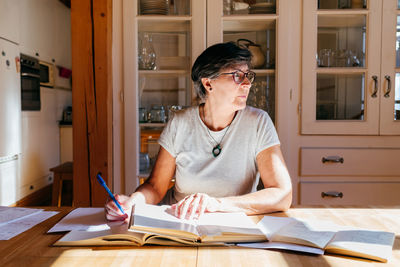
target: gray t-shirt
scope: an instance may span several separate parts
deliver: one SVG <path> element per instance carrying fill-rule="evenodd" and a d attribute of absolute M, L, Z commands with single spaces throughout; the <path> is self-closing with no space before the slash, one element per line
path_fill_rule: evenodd
<path fill-rule="evenodd" d="M 257 168 L 256 157 L 258 153 L 270 147 L 280 143 L 274 126 L 269 116 L 265 111 L 248 106 L 244 109 L 238 111 L 230 126 L 220 131 L 210 131 L 200 118 L 198 105 L 175 113 L 175 114 L 163 130 L 158 142 L 165 149 L 176 159 L 176 180 L 174 188 L 167 195 L 163 203 L 172 204 L 193 193 L 205 193 L 213 197 L 220 197 L 241 195 L 256 191 L 260 176 Z M 221 144 L 222 151 L 217 157 L 213 157 L 212 150 L 223 137 Z"/>

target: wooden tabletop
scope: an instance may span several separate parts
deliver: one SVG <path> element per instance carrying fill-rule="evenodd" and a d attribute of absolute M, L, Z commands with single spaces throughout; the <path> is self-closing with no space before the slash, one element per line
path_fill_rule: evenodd
<path fill-rule="evenodd" d="M 325 207 L 313 208 L 309 207 L 293 208 L 285 213 L 275 213 L 274 216 L 289 216 L 308 219 L 330 220 L 338 224 L 395 232 L 396 236 L 392 259 L 387 263 L 381 263 L 367 260 L 335 255 L 329 255 L 317 256 L 285 251 L 268 250 L 233 247 L 167 247 L 157 246 L 135 247 L 52 247 L 53 243 L 64 235 L 60 233 L 46 234 L 49 229 L 72 209 L 67 207 L 46 207 L 45 210 L 56 210 L 61 212 L 46 221 L 23 233 L 7 241 L 0 241 L 0 266 L 109 266 L 202 266 L 206 267 L 213 266 L 400 266 L 400 206 L 390 208 L 378 207 L 363 208 Z M 263 216 L 256 216 L 254 220 L 258 220 Z"/>

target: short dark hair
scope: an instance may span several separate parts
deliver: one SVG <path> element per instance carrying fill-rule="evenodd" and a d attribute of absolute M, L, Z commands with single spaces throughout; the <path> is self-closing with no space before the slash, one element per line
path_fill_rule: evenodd
<path fill-rule="evenodd" d="M 204 50 L 197 58 L 193 65 L 192 69 L 191 76 L 197 95 L 198 99 L 204 99 L 206 95 L 206 91 L 201 81 L 202 78 L 209 78 L 213 79 L 218 77 L 221 70 L 226 68 L 230 68 L 238 65 L 247 64 L 250 68 L 251 54 L 247 48 L 239 46 L 233 42 L 227 42 L 225 43 L 219 43 L 211 46 Z"/>

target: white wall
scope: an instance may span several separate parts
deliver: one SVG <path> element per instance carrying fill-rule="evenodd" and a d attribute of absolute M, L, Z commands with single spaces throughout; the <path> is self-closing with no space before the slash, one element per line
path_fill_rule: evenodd
<path fill-rule="evenodd" d="M 62 119 L 62 111 L 67 106 L 72 106 L 72 94 L 70 90 L 63 90 L 58 88 L 61 83 L 61 87 L 70 87 L 69 80 L 56 79 L 56 88 L 41 88 L 41 111 L 22 111 L 22 153 L 20 163 L 20 177 L 19 190 L 17 190 L 17 196 L 19 200 L 52 182 L 52 174 L 49 169 L 60 164 L 60 146 L 58 121 Z M 36 57 L 41 60 L 51 62 L 53 58 L 55 65 L 71 68 L 70 10 L 57 0 L 18 0 L 20 7 L 20 30 L 20 52 Z M 56 68 L 56 76 L 58 76 L 58 72 Z M 37 52 L 40 56 L 35 56 Z"/>

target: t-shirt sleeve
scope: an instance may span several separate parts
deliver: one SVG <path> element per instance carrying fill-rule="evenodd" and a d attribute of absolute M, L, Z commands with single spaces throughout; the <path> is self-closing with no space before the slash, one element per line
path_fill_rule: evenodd
<path fill-rule="evenodd" d="M 280 142 L 274 125 L 268 114 L 265 112 L 261 112 L 258 118 L 257 132 L 256 137 L 256 156 L 260 152 L 272 146 L 280 144 Z"/>
<path fill-rule="evenodd" d="M 174 116 L 173 116 L 171 120 L 169 120 L 167 124 L 164 128 L 158 140 L 158 143 L 174 157 L 176 157 L 176 151 L 174 146 L 175 142 L 175 138 L 177 133 L 178 124 L 177 126 L 179 120 L 176 115 Z"/>

